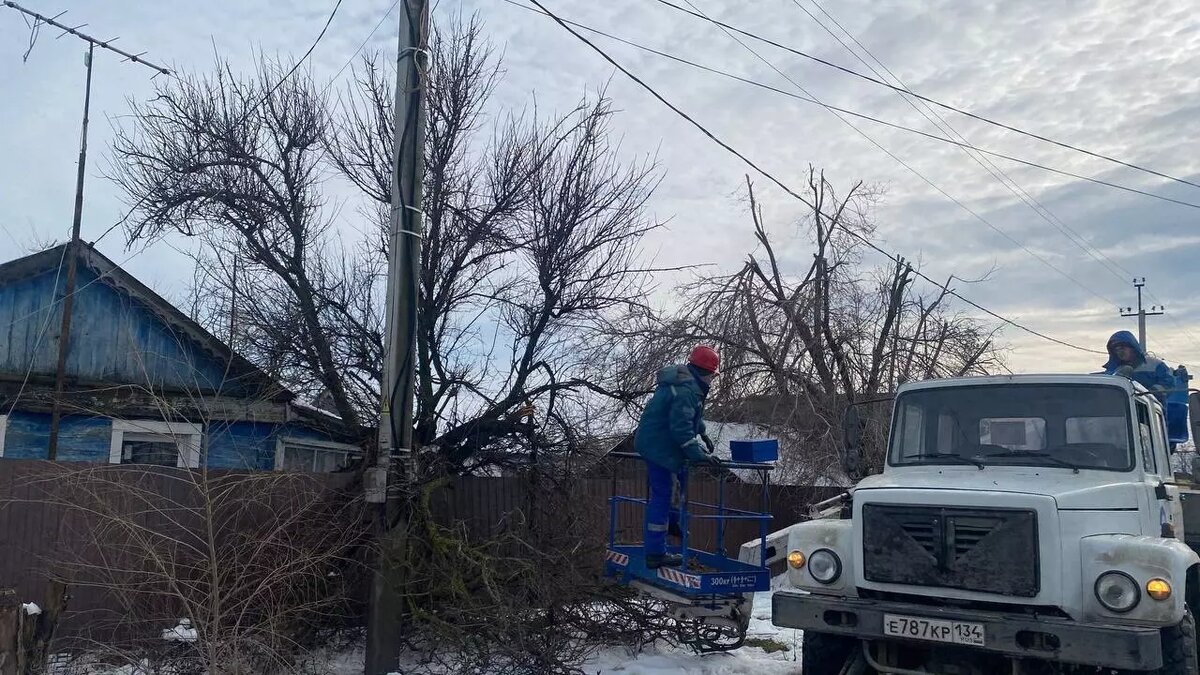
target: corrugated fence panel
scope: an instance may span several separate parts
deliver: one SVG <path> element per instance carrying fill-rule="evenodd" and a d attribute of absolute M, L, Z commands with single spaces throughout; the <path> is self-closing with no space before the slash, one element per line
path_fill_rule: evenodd
<path fill-rule="evenodd" d="M 562 546 L 587 567 L 599 566 L 610 527 L 610 498 L 614 493 L 643 499 L 647 491 L 643 472 L 632 477 L 553 480 L 546 477 L 460 477 L 430 493 L 429 505 L 438 524 L 462 530 L 477 544 L 509 535 L 520 537 L 524 544 L 549 549 Z M 119 565 L 128 554 L 119 550 L 95 550 L 97 518 L 54 502 L 48 496 L 64 477 L 96 465 L 54 463 L 0 458 L 0 588 L 13 587 L 23 601 L 43 602 L 48 584 L 47 572 L 74 563 Z M 129 473 L 105 488 L 146 527 L 184 539 L 200 535 L 202 523 L 185 508 L 199 498 L 184 472 L 172 469 Z M 239 528 L 250 531 L 256 524 L 299 508 L 313 495 L 344 488 L 350 478 L 348 474 L 310 475 L 303 481 L 281 483 L 280 494 L 247 496 L 251 505 L 227 518 L 225 527 L 235 537 Z M 775 517 L 766 530 L 772 531 L 806 518 L 807 505 L 837 492 L 833 489 L 792 486 L 769 486 L 770 510 Z M 91 617 L 120 618 L 120 606 L 99 589 L 71 588 L 66 633 L 92 622 Z M 643 504 L 626 502 L 617 509 L 616 533 L 619 542 L 632 543 L 642 540 Z M 726 507 L 757 511 L 761 508 L 761 487 L 732 480 L 724 484 Z M 728 523 L 724 540 L 727 554 L 736 558 L 740 545 L 759 537 L 759 525 L 749 521 Z M 689 492 L 692 502 L 717 504 L 720 484 L 710 477 L 693 477 Z M 693 547 L 714 551 L 717 547 L 715 522 L 693 523 L 690 539 Z M 174 512 L 134 506 L 134 494 L 162 493 L 164 504 L 176 504 Z M 235 490 L 240 477 L 263 473 L 209 472 L 232 481 Z M 516 545 L 504 549 L 508 554 L 525 555 L 528 550 Z M 139 630 L 136 619 L 131 617 L 119 630 Z M 692 513 L 712 512 L 695 506 Z M 124 489 L 119 481 L 133 481 Z"/>

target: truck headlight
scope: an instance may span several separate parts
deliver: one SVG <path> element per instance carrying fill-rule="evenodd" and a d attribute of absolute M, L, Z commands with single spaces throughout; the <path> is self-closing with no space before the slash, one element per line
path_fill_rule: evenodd
<path fill-rule="evenodd" d="M 1118 613 L 1124 613 L 1133 609 L 1140 600 L 1140 590 L 1138 584 L 1128 575 L 1122 572 L 1110 571 L 1099 576 L 1096 581 L 1094 590 L 1097 600 L 1108 610 Z"/>
<path fill-rule="evenodd" d="M 831 584 L 839 578 L 842 572 L 842 564 L 838 556 L 829 549 L 819 549 L 811 554 L 808 561 L 808 568 L 811 575 L 819 582 L 825 584 Z"/>

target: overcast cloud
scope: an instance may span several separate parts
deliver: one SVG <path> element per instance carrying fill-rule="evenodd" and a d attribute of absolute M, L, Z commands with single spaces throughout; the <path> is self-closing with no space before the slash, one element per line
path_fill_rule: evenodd
<path fill-rule="evenodd" d="M 1100 250 L 1115 272 L 1101 265 L 957 148 L 863 121 L 852 123 L 930 181 L 1033 253 L 1018 247 L 820 107 L 708 74 L 593 36 L 592 40 L 721 137 L 788 184 L 800 184 L 809 163 L 824 169 L 837 186 L 864 179 L 888 190 L 876 214 L 882 246 L 916 261 L 932 277 L 987 278 L 957 287 L 964 295 L 1023 324 L 1068 341 L 1101 349 L 1109 332 L 1137 324 L 1117 317 L 1117 306 L 1134 302 L 1127 274 L 1146 276 L 1154 303 L 1167 304 L 1169 316 L 1150 319 L 1150 348 L 1173 362 L 1200 364 L 1200 302 L 1194 296 L 1200 237 L 1195 209 L 995 160 L 998 166 L 1073 231 Z M 1008 0 L 1004 2 L 822 0 L 823 6 L 914 91 L 1059 140 L 1200 182 L 1193 127 L 1200 107 L 1200 31 L 1192 2 Z M 712 263 L 731 271 L 754 245 L 740 193 L 747 167 L 717 147 L 551 21 L 500 0 L 441 0 L 434 16 L 478 11 L 504 58 L 507 74 L 496 98 L 496 110 L 530 107 L 563 110 L 604 85 L 621 113 L 615 121 L 625 156 L 656 154 L 666 174 L 652 206 L 669 225 L 647 244 L 662 262 Z M 81 43 L 44 30 L 26 63 L 21 63 L 30 32 L 16 11 L 0 8 L 0 261 L 15 257 L 34 242 L 66 238 L 70 225 L 84 69 Z M 88 26 L 87 30 L 175 69 L 202 69 L 212 65 L 214 52 L 249 69 L 257 52 L 297 55 L 307 48 L 328 15 L 334 0 L 174 2 L 24 0 L 28 8 Z M 546 0 L 546 6 L 568 18 L 786 90 L 794 86 L 713 26 L 649 0 Z M 123 214 L 121 195 L 102 177 L 113 120 L 153 92 L 149 70 L 97 54 L 83 237 L 95 239 Z M 811 0 L 693 0 L 702 11 L 729 23 L 861 71 L 863 67 L 799 7 L 828 22 Z M 1200 203 L 1200 188 L 1173 183 L 940 111 L 972 144 L 1185 201 Z M 894 93 L 774 49 L 752 44 L 764 58 L 825 102 L 937 133 L 933 126 Z M 310 64 L 318 79 L 337 73 L 388 10 L 391 0 L 345 0 Z M 179 301 L 191 276 L 176 240 L 129 252 L 116 233 L 98 247 L 165 296 Z M 1094 370 L 1098 358 L 1009 329 L 1010 365 L 1016 372 Z M 783 240 L 804 208 L 756 176 L 774 233 Z M 394 51 L 396 23 L 391 16 L 368 42 L 371 48 Z M 788 249 L 798 267 L 808 255 L 799 241 Z M 355 209 L 343 208 L 341 216 L 352 230 Z"/>

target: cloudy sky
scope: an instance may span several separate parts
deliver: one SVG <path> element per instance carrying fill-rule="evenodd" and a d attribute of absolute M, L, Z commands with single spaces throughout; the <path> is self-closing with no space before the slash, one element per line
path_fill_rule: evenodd
<path fill-rule="evenodd" d="M 1012 190 L 959 148 L 866 121 L 842 120 L 820 106 L 733 81 L 592 35 L 601 47 L 724 140 L 788 184 L 800 185 L 809 163 L 824 169 L 836 186 L 864 180 L 887 189 L 876 213 L 881 246 L 918 262 L 929 277 L 987 278 L 957 287 L 963 295 L 1017 322 L 1075 344 L 1102 349 L 1109 332 L 1137 326 L 1116 309 L 1134 302 L 1131 275 L 1147 277 L 1148 304 L 1166 304 L 1167 316 L 1150 318 L 1150 349 L 1173 362 L 1200 365 L 1200 301 L 1197 297 L 1200 210 L 995 159 L 995 165 L 1019 187 Z M 1195 124 L 1200 107 L 1200 22 L 1191 3 L 1126 0 L 995 1 L 933 0 L 691 0 L 703 14 L 862 72 L 868 69 L 812 17 L 853 46 L 822 8 L 912 90 L 985 117 L 1200 184 Z M 494 99 L 494 112 L 532 107 L 563 110 L 604 85 L 620 112 L 615 122 L 624 156 L 656 155 L 666 173 L 652 207 L 670 225 L 647 243 L 660 262 L 710 263 L 733 270 L 754 245 L 740 190 L 747 167 L 708 140 L 556 24 L 504 0 L 440 0 L 434 16 L 477 11 L 504 58 L 506 76 Z M 69 234 L 83 81 L 82 43 L 44 30 L 24 63 L 30 32 L 18 13 L 0 7 L 0 261 Z M 217 51 L 237 67 L 250 67 L 256 53 L 300 54 L 319 32 L 335 0 L 169 2 L 22 0 L 31 9 L 88 25 L 85 30 L 176 69 L 206 69 Z M 894 92 L 771 47 L 749 42 L 761 59 L 712 24 L 681 14 L 653 0 L 543 0 L 561 16 L 792 93 L 799 85 L 821 101 L 942 136 L 933 124 Z M 124 213 L 122 197 L 103 177 L 112 123 L 154 91 L 149 71 L 100 52 L 96 65 L 83 238 L 95 240 Z M 1173 199 L 1200 204 L 1200 189 L 1081 154 L 938 109 L 955 131 L 979 147 Z M 333 78 L 361 47 L 394 51 L 396 29 L 391 0 L 345 0 L 310 61 L 316 78 Z M 118 231 L 97 246 L 169 298 L 180 301 L 191 275 L 175 241 L 127 250 Z M 1009 328 L 1010 366 L 1017 372 L 1089 370 L 1097 366 L 1097 356 L 1057 345 Z M 798 268 L 807 254 L 792 225 L 804 207 L 758 178 L 771 227 Z"/>

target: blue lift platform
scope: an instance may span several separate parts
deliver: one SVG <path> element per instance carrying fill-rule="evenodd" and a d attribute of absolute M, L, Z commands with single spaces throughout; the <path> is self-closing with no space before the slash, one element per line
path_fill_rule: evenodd
<path fill-rule="evenodd" d="M 687 479 L 680 487 L 680 543 L 676 546 L 668 545 L 668 550 L 683 557 L 680 567 L 647 568 L 642 543 L 617 543 L 618 509 L 622 503 L 646 506 L 647 499 L 614 494 L 610 498 L 610 532 L 603 573 L 616 581 L 668 603 L 677 619 L 695 622 L 697 630 L 691 646 L 701 652 L 724 651 L 739 648 L 744 642 L 750 617 L 752 593 L 770 591 L 771 573 L 764 560 L 741 560 L 729 557 L 724 544 L 727 521 L 756 521 L 759 527 L 760 551 L 767 551 L 767 536 L 770 528 L 769 475 L 778 452 L 777 440 L 734 441 L 734 461 L 722 461 L 723 468 L 754 471 L 758 474 L 761 493 L 761 512 L 728 507 L 725 503 L 726 480 L 718 480 L 718 498 L 716 504 L 689 501 Z M 689 526 L 692 521 L 716 521 L 717 551 L 704 551 L 689 546 Z M 611 453 L 610 457 L 644 461 L 640 455 L 632 453 Z"/>

